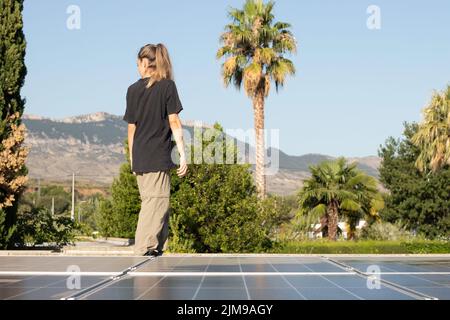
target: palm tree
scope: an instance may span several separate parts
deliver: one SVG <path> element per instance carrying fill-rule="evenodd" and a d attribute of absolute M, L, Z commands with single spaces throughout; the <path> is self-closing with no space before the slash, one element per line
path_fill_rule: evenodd
<path fill-rule="evenodd" d="M 442 93 L 435 92 L 432 97 L 430 104 L 423 110 L 424 120 L 419 125 L 418 130 L 412 139 L 413 144 L 420 148 L 420 153 L 416 161 L 416 167 L 422 172 L 429 168 L 434 173 L 444 166 L 450 164 L 450 84 Z"/>
<path fill-rule="evenodd" d="M 247 0 L 242 10 L 231 8 L 228 13 L 232 23 L 226 25 L 225 32 L 221 35 L 220 40 L 223 45 L 217 52 L 217 59 L 225 58 L 222 68 L 222 77 L 226 87 L 233 83 L 237 89 L 240 89 L 243 83 L 246 94 L 253 100 L 254 124 L 256 136 L 256 187 L 260 198 L 265 198 L 266 185 L 264 171 L 265 154 L 264 131 L 264 102 L 270 91 L 271 81 L 275 83 L 277 93 L 279 87 L 284 85 L 287 75 L 295 75 L 295 68 L 292 62 L 283 56 L 287 53 L 296 53 L 296 41 L 292 33 L 288 30 L 292 25 L 282 22 L 274 22 L 274 16 L 272 12 L 275 3 L 271 1 L 265 3 L 261 0 Z"/>
<path fill-rule="evenodd" d="M 328 238 L 331 240 L 336 240 L 339 217 L 341 215 L 346 216 L 350 225 L 351 232 L 353 232 L 357 221 L 364 216 L 376 217 L 378 211 L 382 208 L 384 203 L 381 195 L 377 189 L 377 183 L 375 179 L 362 172 L 356 168 L 356 163 L 348 164 L 344 158 L 340 158 L 335 161 L 325 161 L 316 166 L 310 166 L 311 178 L 305 181 L 303 187 L 299 193 L 299 213 L 302 215 L 309 215 L 312 221 L 320 217 L 321 226 L 318 231 L 328 228 Z"/>

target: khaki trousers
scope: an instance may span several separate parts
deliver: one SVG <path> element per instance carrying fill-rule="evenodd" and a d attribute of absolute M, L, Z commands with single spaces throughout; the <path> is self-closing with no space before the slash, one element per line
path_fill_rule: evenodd
<path fill-rule="evenodd" d="M 135 241 L 134 252 L 138 255 L 143 255 L 150 250 L 166 251 L 168 247 L 169 221 L 170 205 L 169 201 L 170 195 L 170 176 L 169 171 L 157 171 L 159 172 L 136 173 L 137 180 L 141 201 L 141 208 L 139 214 L 137 228 L 135 236 Z"/>

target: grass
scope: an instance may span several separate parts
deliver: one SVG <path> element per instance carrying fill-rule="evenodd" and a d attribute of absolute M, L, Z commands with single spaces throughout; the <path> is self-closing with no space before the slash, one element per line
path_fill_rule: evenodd
<path fill-rule="evenodd" d="M 441 254 L 450 253 L 450 242 L 446 241 L 430 240 L 416 240 L 394 241 L 378 241 L 372 240 L 350 241 L 338 241 L 334 242 L 325 240 L 310 240 L 306 241 L 294 241 L 278 242 L 271 251 L 272 253 L 313 254 L 433 254 Z"/>

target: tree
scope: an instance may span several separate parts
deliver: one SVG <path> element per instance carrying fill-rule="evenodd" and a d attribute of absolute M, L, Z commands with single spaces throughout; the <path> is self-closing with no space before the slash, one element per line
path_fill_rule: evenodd
<path fill-rule="evenodd" d="M 433 173 L 437 171 L 446 165 L 450 165 L 450 84 L 446 89 L 440 93 L 436 91 L 433 95 L 430 103 L 423 111 L 424 120 L 419 125 L 417 131 L 412 138 L 413 144 L 419 148 L 420 152 L 415 163 L 418 169 L 423 172 L 430 168 Z"/>
<path fill-rule="evenodd" d="M 112 204 L 110 199 L 100 196 L 99 203 L 98 213 L 95 217 L 95 222 L 99 232 L 102 236 L 107 237 L 112 237 L 115 233 L 114 217 L 112 216 L 113 210 Z"/>
<path fill-rule="evenodd" d="M 416 166 L 416 162 L 421 152 L 420 148 L 411 141 L 420 128 L 416 123 L 405 123 L 403 135 L 401 139 L 388 138 L 384 146 L 380 146 L 379 155 L 382 159 L 379 170 L 381 183 L 390 191 L 386 198 L 386 206 L 381 212 L 381 217 L 388 222 L 401 222 L 410 230 L 423 234 L 427 237 L 432 238 L 440 236 L 450 237 L 450 184 L 450 165 L 445 165 L 438 171 L 432 174 L 421 172 Z"/>
<path fill-rule="evenodd" d="M 20 90 L 23 85 L 26 72 L 24 61 L 26 43 L 22 29 L 23 27 L 22 18 L 23 0 L 0 0 L 0 127 L 0 150 L 1 154 L 0 179 L 0 247 L 6 247 L 12 238 L 12 234 L 16 220 L 17 202 L 26 181 L 27 170 L 24 164 L 24 157 L 26 157 L 26 150 L 21 147 L 24 129 L 20 119 L 24 109 L 24 101 L 20 95 Z"/>
<path fill-rule="evenodd" d="M 75 210 L 76 214 L 76 220 L 79 221 L 80 230 L 83 234 L 87 235 L 91 235 L 91 233 L 98 230 L 97 221 L 97 215 L 99 211 L 99 203 L 103 198 L 101 194 L 97 193 L 82 201 L 78 203 Z"/>
<path fill-rule="evenodd" d="M 284 85 L 287 75 L 295 75 L 295 68 L 292 62 L 283 56 L 287 53 L 296 53 L 296 42 L 292 33 L 288 29 L 292 26 L 288 23 L 282 22 L 274 22 L 274 16 L 272 12 L 275 3 L 271 0 L 266 4 L 261 0 L 247 0 L 242 10 L 231 8 L 228 13 L 233 23 L 226 25 L 225 30 L 220 39 L 223 45 L 218 51 L 216 55 L 218 59 L 225 57 L 225 61 L 222 65 L 222 76 L 225 86 L 229 86 L 233 82 L 236 88 L 240 89 L 243 83 L 246 94 L 253 100 L 254 124 L 256 139 L 256 185 L 259 197 L 264 199 L 266 190 L 266 184 L 264 170 L 265 154 L 264 129 L 264 102 L 269 93 L 271 81 L 275 83 L 277 93 L 279 87 Z"/>
<path fill-rule="evenodd" d="M 369 176 L 356 168 L 357 163 L 347 164 L 345 158 L 340 158 L 335 161 L 325 161 L 316 166 L 310 166 L 311 178 L 305 181 L 303 187 L 298 194 L 299 210 L 300 215 L 310 215 L 313 220 L 320 217 L 321 226 L 319 230 L 323 230 L 326 226 L 329 240 L 336 240 L 339 218 L 342 215 L 346 216 L 349 221 L 350 226 L 354 228 L 358 220 L 364 216 L 375 217 L 378 211 L 383 205 L 383 200 L 381 195 L 377 189 L 377 182 L 373 177 Z"/>

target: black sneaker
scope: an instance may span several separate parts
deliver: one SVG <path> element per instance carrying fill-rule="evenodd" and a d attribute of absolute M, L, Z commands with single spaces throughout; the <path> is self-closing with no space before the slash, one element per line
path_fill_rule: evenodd
<path fill-rule="evenodd" d="M 145 253 L 144 256 L 152 256 L 156 257 L 162 255 L 162 252 L 159 252 L 158 250 L 152 249 L 154 250 L 150 250 Z"/>

